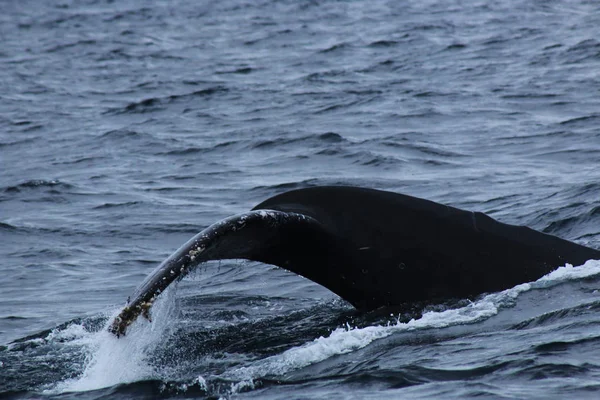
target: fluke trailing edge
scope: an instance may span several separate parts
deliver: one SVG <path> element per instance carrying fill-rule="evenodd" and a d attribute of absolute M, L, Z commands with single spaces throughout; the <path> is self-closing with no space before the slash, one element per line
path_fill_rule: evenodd
<path fill-rule="evenodd" d="M 412 302 L 436 302 L 451 298 L 462 298 L 505 289 L 527 281 L 533 281 L 565 263 L 579 265 L 590 259 L 600 259 L 600 252 L 526 227 L 503 224 L 482 213 L 466 211 L 410 196 L 365 188 L 328 186 L 295 190 L 275 196 L 256 206 L 252 211 L 225 219 L 200 232 L 161 264 L 138 288 L 128 304 L 108 328 L 117 336 L 124 335 L 128 326 L 141 314 L 147 316 L 154 301 L 166 287 L 201 263 L 209 260 L 247 259 L 275 265 L 303 276 L 327 288 L 362 311 L 387 306 L 397 306 Z"/>

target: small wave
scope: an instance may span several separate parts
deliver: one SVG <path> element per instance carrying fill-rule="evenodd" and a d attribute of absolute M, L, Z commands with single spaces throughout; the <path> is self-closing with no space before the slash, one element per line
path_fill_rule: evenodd
<path fill-rule="evenodd" d="M 589 337 L 580 338 L 567 341 L 555 341 L 547 343 L 543 343 L 535 346 L 534 351 L 537 353 L 542 354 L 562 352 L 566 350 L 571 348 L 575 345 L 584 345 L 590 343 L 594 343 L 598 341 L 598 336 L 591 336 Z"/>
<path fill-rule="evenodd" d="M 390 47 L 394 46 L 398 44 L 398 42 L 393 40 L 377 40 L 379 41 L 375 41 L 368 44 L 368 47 L 379 48 L 383 48 Z"/>
<path fill-rule="evenodd" d="M 1 316 L 0 320 L 26 320 L 29 318 L 27 317 L 20 316 L 8 315 L 10 316 L 2 317 Z"/>
<path fill-rule="evenodd" d="M 301 78 L 306 81 L 313 82 L 327 81 L 328 78 L 333 78 L 348 73 L 344 70 L 326 70 L 328 71 L 316 72 L 308 74 Z M 304 92 L 296 94 L 308 95 L 321 94 L 321 92 Z"/>
<path fill-rule="evenodd" d="M 68 43 L 64 43 L 57 45 L 51 47 L 46 50 L 47 53 L 53 53 L 58 52 L 75 47 L 83 45 L 83 46 L 90 45 L 94 45 L 97 43 L 96 40 L 90 39 L 88 40 L 80 40 Z"/>
<path fill-rule="evenodd" d="M 413 96 L 417 98 L 421 98 L 421 97 L 425 98 L 430 97 L 440 97 L 453 95 L 451 93 L 447 93 L 435 91 L 431 91 L 427 91 L 419 92 L 414 94 Z"/>
<path fill-rule="evenodd" d="M 424 312 L 420 318 L 403 322 L 399 319 L 384 325 L 353 327 L 349 325 L 335 329 L 330 334 L 291 348 L 277 354 L 232 368 L 208 377 L 199 376 L 186 383 L 169 383 L 169 378 L 147 359 L 157 347 L 168 340 L 173 335 L 169 316 L 174 306 L 174 287 L 168 289 L 152 309 L 153 322 L 138 321 L 132 325 L 126 337 L 117 339 L 104 329 L 94 333 L 87 332 L 81 324 L 72 324 L 65 329 L 51 332 L 45 340 L 63 341 L 67 344 L 87 347 L 88 354 L 85 370 L 78 378 L 64 380 L 45 393 L 50 394 L 94 390 L 111 386 L 118 388 L 125 384 L 163 381 L 160 392 L 167 391 L 184 392 L 193 387 L 192 391 L 200 390 L 201 394 L 208 393 L 229 395 L 253 389 L 269 382 L 270 377 L 278 377 L 336 356 L 354 352 L 367 346 L 376 341 L 398 333 L 447 328 L 452 326 L 478 323 L 496 315 L 501 309 L 513 306 L 518 295 L 533 289 L 544 289 L 567 281 L 585 278 L 600 274 L 600 261 L 591 260 L 576 268 L 568 264 L 548 274 L 534 282 L 521 284 L 504 291 L 487 295 L 462 307 L 451 309 L 438 309 Z M 442 370 L 430 370 L 417 376 L 430 375 L 434 381 L 436 375 L 449 373 Z M 479 371 L 475 370 L 459 372 L 469 376 Z M 485 368 L 504 368 L 503 364 Z M 542 346 L 535 351 L 549 350 Z M 488 374 L 488 370 L 481 370 L 481 374 Z M 533 374 L 542 372 L 532 370 Z M 359 375 L 351 379 L 360 379 Z"/>
<path fill-rule="evenodd" d="M 578 117 L 573 118 L 560 122 L 560 125 L 578 125 L 582 123 L 586 123 L 586 127 L 589 122 L 597 121 L 595 120 L 600 120 L 600 114 L 593 114 L 591 115 L 590 115 Z"/>
<path fill-rule="evenodd" d="M 9 186 L 4 189 L 4 192 L 11 193 L 20 192 L 24 190 L 51 188 L 57 188 L 55 187 L 66 189 L 74 187 L 67 183 L 57 180 L 50 180 L 36 179 L 34 180 L 29 180 L 14 186 Z"/>
<path fill-rule="evenodd" d="M 584 303 L 571 308 L 561 309 L 549 312 L 543 314 L 519 323 L 511 327 L 511 329 L 518 330 L 523 330 L 555 323 L 558 321 L 565 320 L 571 317 L 575 317 L 584 313 L 596 312 L 600 310 L 600 302 Z M 589 322 L 594 324 L 595 322 Z M 593 338 L 597 340 L 597 337 Z"/>
<path fill-rule="evenodd" d="M 173 102 L 184 99 L 195 97 L 204 97 L 228 91 L 227 87 L 221 86 L 216 86 L 199 90 L 189 93 L 180 94 L 163 97 L 153 97 L 130 103 L 122 108 L 111 109 L 105 112 L 111 114 L 139 113 L 147 113 L 163 109 L 167 105 Z"/>
<path fill-rule="evenodd" d="M 456 50 L 463 49 L 467 47 L 467 45 L 462 43 L 455 43 L 450 45 L 449 45 L 444 49 L 447 50 Z"/>
<path fill-rule="evenodd" d="M 256 71 L 256 68 L 246 67 L 242 67 L 232 70 L 221 71 L 217 71 L 216 74 L 240 74 L 244 75 L 249 74 L 252 72 Z"/>
<path fill-rule="evenodd" d="M 321 146 L 324 144 L 331 144 L 340 143 L 346 141 L 340 134 L 333 132 L 327 132 L 322 134 L 316 134 L 298 137 L 286 138 L 282 138 L 270 140 L 262 140 L 252 144 L 250 148 L 265 149 L 279 146 L 283 146 L 293 144 L 301 144 L 314 147 L 317 146 Z"/>
<path fill-rule="evenodd" d="M 584 365 L 574 365 L 566 363 L 547 363 L 545 364 L 537 365 L 521 369 L 519 372 L 520 377 L 527 378 L 531 380 L 535 380 L 563 378 L 570 378 L 574 376 L 580 376 L 589 373 L 591 369 Z"/>
<path fill-rule="evenodd" d="M 509 361 L 489 365 L 450 370 L 415 366 L 402 367 L 398 369 L 379 369 L 374 371 L 364 372 L 347 376 L 344 380 L 348 383 L 361 383 L 382 381 L 388 383 L 393 383 L 394 387 L 402 387 L 411 386 L 420 383 L 435 381 L 461 380 L 472 379 L 490 374 L 499 370 L 515 367 L 522 361 Z"/>
<path fill-rule="evenodd" d="M 555 93 L 537 93 L 519 92 L 511 94 L 503 95 L 500 97 L 504 99 L 527 100 L 532 100 L 549 99 L 556 98 L 562 95 Z M 542 133 L 541 135 L 547 135 L 547 133 Z M 528 136 L 530 137 L 534 135 Z"/>
<path fill-rule="evenodd" d="M 318 136 L 319 139 L 326 142 L 331 143 L 338 143 L 344 141 L 344 138 L 340 135 L 334 132 L 328 132 Z"/>
<path fill-rule="evenodd" d="M 600 230 L 599 226 L 600 222 L 600 206 L 596 206 L 588 209 L 583 209 L 587 204 L 573 203 L 572 205 L 550 212 L 544 213 L 543 217 L 551 213 L 553 221 L 541 230 L 546 233 L 574 238 L 577 239 L 586 236 L 598 234 Z"/>
<path fill-rule="evenodd" d="M 194 146 L 190 147 L 182 148 L 161 152 L 155 153 L 158 155 L 177 156 L 194 155 L 202 153 L 209 152 L 217 147 L 219 145 L 212 147 L 198 147 Z"/>
<path fill-rule="evenodd" d="M 36 141 L 36 139 L 34 138 L 25 138 L 27 139 L 23 139 L 7 142 L 0 142 L 0 148 L 6 147 L 17 146 L 19 145 L 31 143 Z M 29 127 L 25 129 L 25 131 L 29 130 L 30 127 Z M 39 125 L 34 125 L 33 127 L 39 127 Z"/>
<path fill-rule="evenodd" d="M 466 157 L 466 154 L 452 151 L 442 148 L 435 144 L 423 142 L 398 141 L 398 138 L 392 137 L 377 140 L 379 144 L 388 147 L 411 150 L 415 150 L 426 155 L 441 157 L 452 159 Z"/>
<path fill-rule="evenodd" d="M 96 162 L 96 161 L 105 159 L 105 157 L 99 156 L 83 156 L 70 160 L 57 162 L 53 162 L 53 165 L 72 165 L 77 164 L 86 163 L 90 164 Z"/>
<path fill-rule="evenodd" d="M 20 120 L 18 121 L 12 122 L 13 125 L 18 126 L 25 126 L 33 124 L 33 122 L 32 121 L 24 120 Z"/>
<path fill-rule="evenodd" d="M 1 222 L 0 223 L 0 231 L 15 231 L 19 229 L 19 228 L 13 225 L 7 223 Z"/>
<path fill-rule="evenodd" d="M 153 111 L 155 105 L 159 105 L 162 99 L 156 98 L 148 98 L 138 102 L 134 102 L 130 103 L 124 108 L 123 112 L 146 112 Z"/>
<path fill-rule="evenodd" d="M 566 50 L 564 54 L 566 58 L 566 63 L 579 63 L 586 60 L 592 59 L 596 59 L 600 58 L 600 42 L 595 39 L 587 39 L 582 41 L 581 41 L 575 45 L 571 46 Z"/>
<path fill-rule="evenodd" d="M 348 108 L 358 105 L 368 103 L 374 100 L 376 96 L 366 98 L 356 97 L 356 98 L 342 102 L 334 104 L 323 105 L 314 111 L 315 114 L 323 114 L 342 109 L 342 110 Z"/>
<path fill-rule="evenodd" d="M 119 207 L 129 207 L 141 204 L 141 202 L 137 201 L 130 201 L 132 202 L 114 203 L 106 203 L 93 207 L 93 209 L 103 209 Z"/>
<path fill-rule="evenodd" d="M 319 53 L 328 53 L 333 52 L 338 50 L 342 50 L 347 48 L 351 46 L 347 43 L 343 42 L 341 42 L 328 47 L 324 49 L 319 50 Z"/>
<path fill-rule="evenodd" d="M 373 62 L 373 64 L 367 67 L 361 69 L 356 72 L 364 74 L 369 74 L 379 72 L 390 71 L 394 71 L 401 68 L 394 59 L 387 59 L 386 60 Z M 397 85 L 408 82 L 408 79 L 401 79 L 394 81 L 394 84 Z"/>
<path fill-rule="evenodd" d="M 347 153 L 342 156 L 344 158 L 351 159 L 353 164 L 372 167 L 378 167 L 386 169 L 397 167 L 406 162 L 406 160 L 389 155 L 385 155 L 370 151 L 356 151 L 358 152 Z M 329 155 L 336 154 L 331 152 L 331 148 L 319 153 L 326 156 L 329 152 Z"/>
<path fill-rule="evenodd" d="M 279 376 L 289 372 L 327 359 L 333 356 L 348 353 L 365 347 L 375 341 L 400 332 L 445 328 L 450 326 L 476 323 L 487 319 L 497 314 L 500 309 L 513 305 L 516 298 L 522 293 L 532 289 L 545 288 L 570 280 L 580 279 L 600 274 L 600 261 L 591 260 L 578 268 L 568 264 L 544 276 L 535 282 L 520 284 L 510 289 L 488 295 L 479 300 L 457 309 L 425 312 L 420 319 L 413 319 L 406 323 L 400 322 L 386 326 L 370 326 L 362 328 L 353 328 L 349 326 L 336 329 L 328 337 L 320 337 L 311 342 L 299 347 L 292 348 L 282 353 L 259 361 L 251 366 L 238 368 L 225 373 L 224 377 L 241 381 L 251 381 L 257 378 L 274 375 Z"/>
<path fill-rule="evenodd" d="M 142 7 L 140 8 L 134 8 L 116 12 L 112 15 L 105 18 L 103 22 L 110 22 L 122 20 L 142 18 L 149 18 L 152 14 L 152 9 L 148 7 Z"/>
<path fill-rule="evenodd" d="M 126 129 L 117 129 L 115 130 L 111 130 L 99 135 L 99 139 L 103 140 L 119 142 L 126 141 L 146 141 L 155 140 L 154 136 L 148 133 L 142 132 Z"/>

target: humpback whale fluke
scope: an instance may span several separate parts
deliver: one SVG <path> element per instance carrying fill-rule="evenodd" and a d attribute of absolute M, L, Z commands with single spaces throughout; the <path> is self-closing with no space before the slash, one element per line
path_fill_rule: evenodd
<path fill-rule="evenodd" d="M 387 306 L 398 306 L 413 302 L 438 302 L 452 298 L 465 298 L 487 292 L 503 290 L 524 282 L 533 281 L 565 263 L 579 265 L 590 259 L 600 259 L 600 251 L 583 246 L 524 227 L 501 223 L 482 213 L 466 211 L 410 196 L 365 188 L 338 186 L 327 186 L 293 190 L 270 198 L 256 206 L 252 211 L 225 219 L 210 226 L 195 236 L 157 267 L 138 288 L 127 305 L 111 324 L 109 330 L 117 336 L 124 335 L 128 326 L 141 314 L 147 317 L 154 300 L 173 281 L 182 277 L 200 263 L 211 260 L 234 259 L 247 259 L 275 265 L 303 276 L 329 289 L 360 310 L 370 310 Z"/>

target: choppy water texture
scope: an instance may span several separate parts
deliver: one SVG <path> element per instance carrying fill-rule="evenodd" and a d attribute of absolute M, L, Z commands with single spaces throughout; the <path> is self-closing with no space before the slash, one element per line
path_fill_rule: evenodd
<path fill-rule="evenodd" d="M 250 209 L 255 204 L 286 189 L 325 184 L 350 184 L 396 191 L 486 213 L 504 222 L 522 224 L 599 249 L 600 245 L 600 5 L 595 1 L 348 1 L 51 1 L 5 0 L 0 9 L 0 397 L 104 398 L 217 397 L 273 399 L 400 398 L 597 398 L 600 394 L 600 264 L 592 261 L 578 269 L 563 268 L 545 279 L 460 304 L 458 309 L 432 308 L 417 320 L 378 315 L 359 315 L 328 291 L 300 277 L 266 265 L 244 262 L 210 263 L 164 295 L 151 323 L 139 321 L 131 334 L 119 342 L 101 329 L 151 269 L 190 237 L 218 219 Z"/>

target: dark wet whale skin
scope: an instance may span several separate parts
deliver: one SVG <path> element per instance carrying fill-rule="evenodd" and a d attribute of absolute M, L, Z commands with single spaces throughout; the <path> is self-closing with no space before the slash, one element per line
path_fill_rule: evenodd
<path fill-rule="evenodd" d="M 350 284 L 359 286 L 364 293 L 364 299 L 348 299 L 356 306 L 367 309 L 411 301 L 463 297 L 506 289 L 520 283 L 535 280 L 565 263 L 579 265 L 588 260 L 600 257 L 600 251 L 582 246 L 526 227 L 503 224 L 482 213 L 462 210 L 430 201 L 396 193 L 356 187 L 318 187 L 291 191 L 271 198 L 255 207 L 300 213 L 316 219 L 344 243 L 343 247 L 355 265 L 347 271 L 346 279 L 352 277 Z"/>
<path fill-rule="evenodd" d="M 259 204 L 250 212 L 225 219 L 202 231 L 161 264 L 140 286 L 129 303 L 112 324 L 110 330 L 118 336 L 123 335 L 129 324 L 141 314 L 148 316 L 148 311 L 157 296 L 174 281 L 184 276 L 198 264 L 210 260 L 243 258 L 276 265 L 301 275 L 331 290 L 360 310 L 399 306 L 412 302 L 437 302 L 507 289 L 521 283 L 535 280 L 556 268 L 567 263 L 578 265 L 589 259 L 600 259 L 600 252 L 526 227 L 503 224 L 482 213 L 470 212 L 405 195 L 371 189 L 339 186 L 324 186 L 290 191 L 273 197 Z"/>

